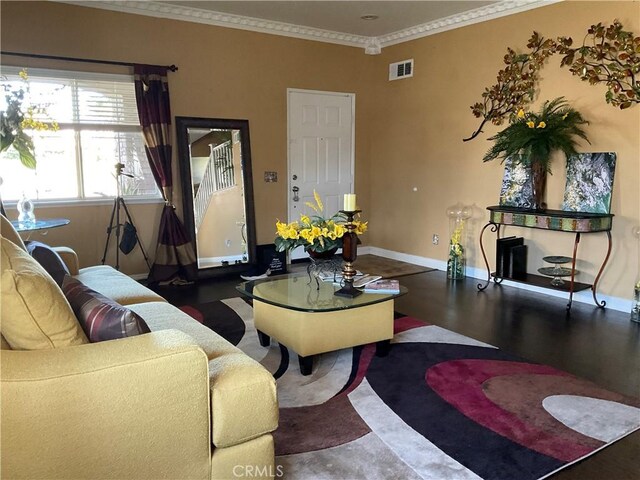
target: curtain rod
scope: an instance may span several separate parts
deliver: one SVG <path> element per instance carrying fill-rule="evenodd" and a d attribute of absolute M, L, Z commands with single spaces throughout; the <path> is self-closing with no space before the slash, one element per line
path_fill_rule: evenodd
<path fill-rule="evenodd" d="M 0 51 L 0 55 L 19 56 L 35 58 L 59 60 L 67 61 L 91 63 L 125 66 L 133 67 L 136 64 L 129 62 L 125 62 L 79 58 L 69 57 L 38 54 L 33 54 L 5 51 Z M 161 66 L 175 73 L 178 69 L 177 66 L 173 64 L 169 66 Z"/>

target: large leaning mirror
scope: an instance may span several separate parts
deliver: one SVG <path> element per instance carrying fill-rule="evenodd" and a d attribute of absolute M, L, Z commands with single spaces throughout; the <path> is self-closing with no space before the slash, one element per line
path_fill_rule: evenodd
<path fill-rule="evenodd" d="M 241 272 L 256 261 L 256 242 L 251 167 L 251 157 L 248 121 L 185 117 L 176 117 L 177 138 L 183 197 L 185 227 L 194 240 L 200 274 Z"/>

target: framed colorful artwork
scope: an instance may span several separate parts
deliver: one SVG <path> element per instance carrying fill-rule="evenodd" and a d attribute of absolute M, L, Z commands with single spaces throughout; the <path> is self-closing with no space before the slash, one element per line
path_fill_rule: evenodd
<path fill-rule="evenodd" d="M 504 173 L 500 195 L 499 205 L 524 208 L 533 208 L 533 192 L 530 166 L 523 163 L 519 158 L 514 156 L 506 158 L 504 162 Z"/>
<path fill-rule="evenodd" d="M 616 162 L 616 152 L 596 152 L 594 153 L 581 153 L 572 156 L 567 160 L 566 183 L 562 210 L 569 211 L 595 213 L 610 213 L 614 175 Z"/>

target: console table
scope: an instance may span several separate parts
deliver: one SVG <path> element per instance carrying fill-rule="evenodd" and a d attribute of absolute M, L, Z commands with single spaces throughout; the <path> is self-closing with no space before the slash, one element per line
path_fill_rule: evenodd
<path fill-rule="evenodd" d="M 519 279 L 507 278 L 508 280 L 561 290 L 568 291 L 569 295 L 567 310 L 571 309 L 573 293 L 582 290 L 591 289 L 595 304 L 600 308 L 605 308 L 606 301 L 598 301 L 596 294 L 598 282 L 610 256 L 612 245 L 611 233 L 613 214 L 606 214 L 562 211 L 558 210 L 546 210 L 542 211 L 520 208 L 500 206 L 491 206 L 486 208 L 490 213 L 490 220 L 482 229 L 480 235 L 480 247 L 487 270 L 487 279 L 486 284 L 479 283 L 476 287 L 481 291 L 486 290 L 492 278 L 497 285 L 505 279 L 498 276 L 496 271 L 492 273 L 483 244 L 484 233 L 487 228 L 496 233 L 496 237 L 500 239 L 500 229 L 504 225 L 575 233 L 575 238 L 571 266 L 571 277 L 568 287 L 552 287 L 547 277 L 531 274 Z M 575 267 L 578 246 L 582 233 L 596 233 L 605 232 L 608 239 L 608 246 L 606 255 L 592 285 L 575 281 Z"/>

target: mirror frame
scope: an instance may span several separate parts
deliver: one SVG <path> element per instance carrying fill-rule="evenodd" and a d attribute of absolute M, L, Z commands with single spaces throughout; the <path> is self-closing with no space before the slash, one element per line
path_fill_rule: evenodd
<path fill-rule="evenodd" d="M 211 275 L 240 273 L 257 264 L 256 232 L 251 157 L 251 151 L 248 120 L 203 118 L 199 117 L 187 117 L 175 116 L 178 151 L 178 159 L 183 202 L 183 219 L 186 231 L 190 235 L 192 244 L 197 258 L 198 254 L 193 205 L 193 191 L 188 130 L 189 128 L 214 129 L 231 129 L 240 131 L 240 139 L 242 146 L 242 165 L 245 208 L 248 262 L 240 264 L 231 264 L 227 266 L 198 267 L 199 278 Z"/>

